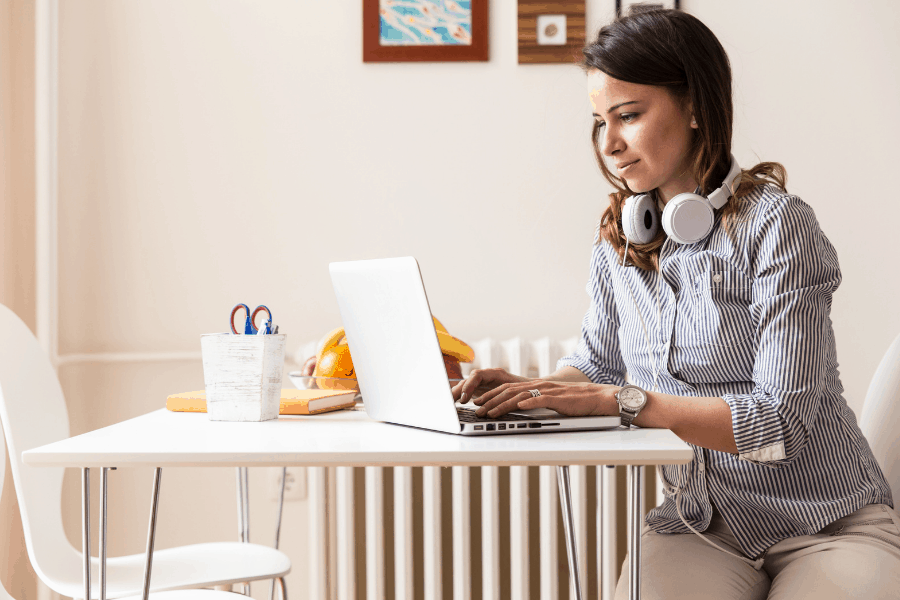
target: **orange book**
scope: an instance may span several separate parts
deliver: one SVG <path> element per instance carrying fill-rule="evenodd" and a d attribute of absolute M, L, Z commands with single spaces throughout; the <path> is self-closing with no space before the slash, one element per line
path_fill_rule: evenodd
<path fill-rule="evenodd" d="M 354 407 L 357 391 L 282 389 L 279 415 L 303 415 L 316 414 Z M 206 394 L 204 390 L 169 395 L 167 398 L 166 407 L 169 411 L 206 413 Z"/>

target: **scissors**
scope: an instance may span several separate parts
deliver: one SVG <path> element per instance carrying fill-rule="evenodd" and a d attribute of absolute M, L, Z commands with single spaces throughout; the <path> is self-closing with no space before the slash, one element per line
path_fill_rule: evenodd
<path fill-rule="evenodd" d="M 268 318 L 264 324 L 264 329 L 263 333 L 268 334 L 272 334 L 272 315 L 269 309 L 264 305 L 260 305 L 251 313 L 249 307 L 245 304 L 239 303 L 231 310 L 230 323 L 230 327 L 233 334 L 239 334 L 234 324 L 234 318 L 239 309 L 243 308 L 246 316 L 243 334 L 254 335 L 260 333 L 260 328 L 256 327 L 255 323 L 257 315 L 262 311 L 266 311 Z"/>

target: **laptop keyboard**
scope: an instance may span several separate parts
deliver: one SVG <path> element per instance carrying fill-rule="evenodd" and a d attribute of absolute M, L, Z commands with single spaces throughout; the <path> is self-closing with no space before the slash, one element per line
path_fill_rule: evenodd
<path fill-rule="evenodd" d="M 509 421 L 526 421 L 539 420 L 532 417 L 523 415 L 507 414 L 497 418 L 490 418 L 480 417 L 475 414 L 475 410 L 466 408 L 456 407 L 460 422 L 472 423 L 473 422 L 486 422 Z"/>

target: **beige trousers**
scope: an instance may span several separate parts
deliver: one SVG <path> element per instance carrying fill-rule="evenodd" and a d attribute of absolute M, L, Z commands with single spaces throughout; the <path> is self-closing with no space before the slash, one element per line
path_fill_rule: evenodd
<path fill-rule="evenodd" d="M 785 539 L 770 547 L 760 570 L 756 571 L 751 565 L 712 546 L 695 534 L 655 534 L 645 523 L 641 537 L 641 600 L 671 599 L 714 600 L 769 600 L 900 599 L 900 515 L 886 504 L 871 504 L 828 525 L 816 534 Z M 709 528 L 702 533 L 724 548 L 743 556 L 739 544 L 715 507 Z M 628 600 L 627 556 L 616 589 L 615 600 Z"/>

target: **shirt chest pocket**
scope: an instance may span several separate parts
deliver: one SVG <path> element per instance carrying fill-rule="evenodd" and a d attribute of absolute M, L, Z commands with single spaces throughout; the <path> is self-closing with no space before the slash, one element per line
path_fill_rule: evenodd
<path fill-rule="evenodd" d="M 744 344 L 752 340 L 756 327 L 749 309 L 752 298 L 751 279 L 738 270 L 710 270 L 700 274 L 697 278 L 687 306 L 689 314 L 688 319 L 697 341 L 705 345 L 730 347 Z"/>

